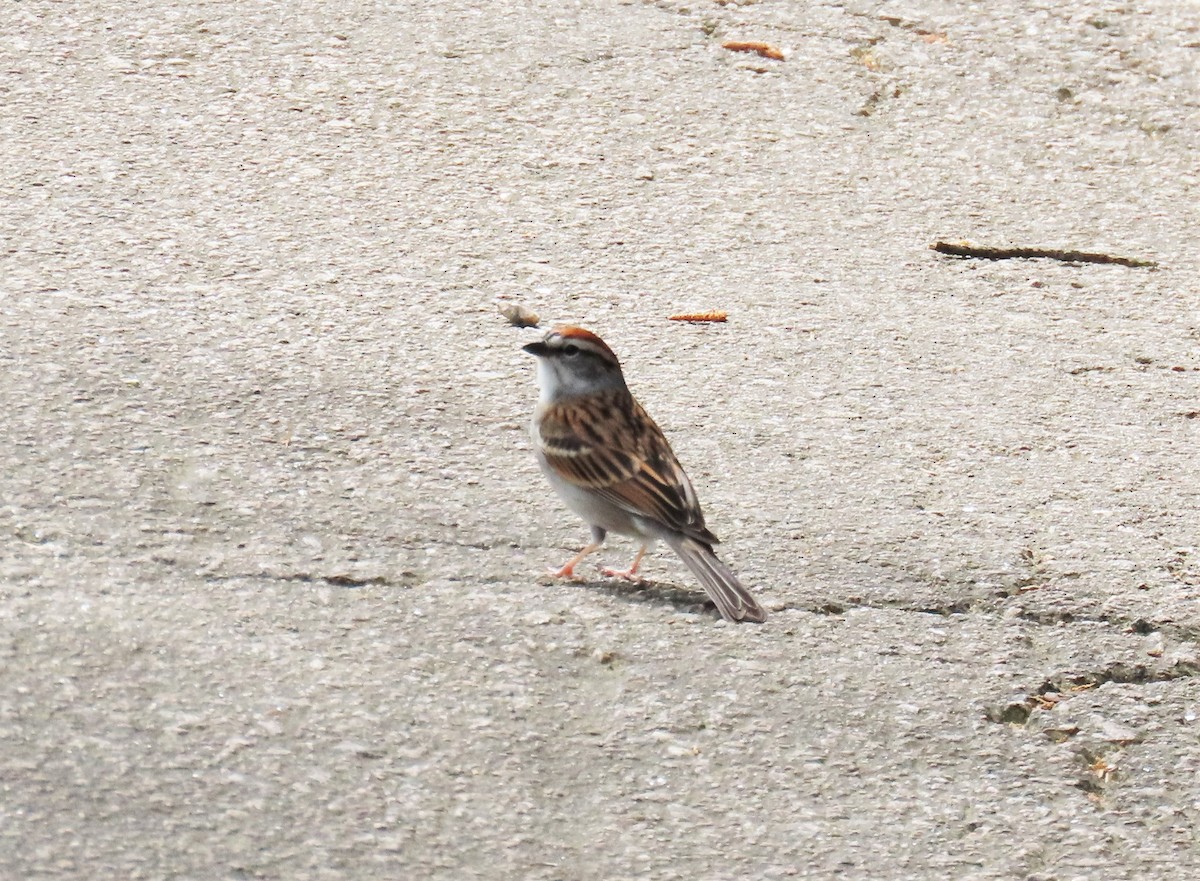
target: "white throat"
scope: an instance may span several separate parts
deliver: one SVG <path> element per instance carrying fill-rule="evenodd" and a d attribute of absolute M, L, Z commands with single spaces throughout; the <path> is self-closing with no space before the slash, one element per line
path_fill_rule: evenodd
<path fill-rule="evenodd" d="M 607 370 L 598 364 L 570 363 L 557 358 L 540 357 L 537 362 L 537 379 L 539 387 L 539 403 L 550 404 L 573 398 L 595 394 L 624 386 L 623 378 L 618 370 Z"/>
<path fill-rule="evenodd" d="M 537 381 L 539 389 L 539 404 L 549 404 L 555 400 L 559 384 L 556 372 L 547 362 L 545 358 L 538 358 L 536 363 L 537 373 Z"/>

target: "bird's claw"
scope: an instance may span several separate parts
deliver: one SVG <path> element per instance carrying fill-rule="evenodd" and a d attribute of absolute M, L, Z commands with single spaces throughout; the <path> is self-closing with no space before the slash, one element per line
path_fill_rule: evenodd
<path fill-rule="evenodd" d="M 645 580 L 638 574 L 636 569 L 632 568 L 625 570 L 620 570 L 606 567 L 600 569 L 601 574 L 607 577 L 619 578 L 633 583 L 640 584 L 645 583 Z"/>

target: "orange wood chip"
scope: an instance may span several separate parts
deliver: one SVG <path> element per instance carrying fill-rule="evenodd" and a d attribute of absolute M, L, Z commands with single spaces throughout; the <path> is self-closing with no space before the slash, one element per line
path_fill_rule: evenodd
<path fill-rule="evenodd" d="M 685 313 L 669 316 L 669 320 L 676 321 L 701 322 L 727 322 L 727 313 L 724 311 L 710 311 L 701 313 Z"/>
<path fill-rule="evenodd" d="M 722 48 L 732 51 L 745 52 L 753 52 L 763 57 L 780 61 L 786 60 L 781 49 L 764 42 L 754 41 L 727 41 L 722 44 Z"/>

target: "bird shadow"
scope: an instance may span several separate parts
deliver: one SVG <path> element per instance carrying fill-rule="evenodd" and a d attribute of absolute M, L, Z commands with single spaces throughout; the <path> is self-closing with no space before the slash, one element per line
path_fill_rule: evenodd
<path fill-rule="evenodd" d="M 681 612 L 718 614 L 715 606 L 704 593 L 685 589 L 672 584 L 643 579 L 633 580 L 589 577 L 576 582 L 576 586 L 598 591 L 631 603 L 648 603 L 673 608 Z"/>

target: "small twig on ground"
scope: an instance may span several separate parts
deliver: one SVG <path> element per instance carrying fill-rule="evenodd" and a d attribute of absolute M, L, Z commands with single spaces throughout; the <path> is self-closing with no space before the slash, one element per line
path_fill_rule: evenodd
<path fill-rule="evenodd" d="M 991 259 L 1020 259 L 1043 258 L 1067 262 L 1111 264 L 1133 267 L 1157 267 L 1157 262 L 1097 253 L 1065 250 L 1034 248 L 1001 248 L 979 247 L 964 243 L 954 243 L 939 241 L 930 246 L 932 250 L 949 255 L 968 258 Z"/>
<path fill-rule="evenodd" d="M 668 320 L 690 322 L 726 322 L 728 317 L 727 312 L 718 310 L 699 313 L 689 313 L 677 314 L 669 316 Z"/>
<path fill-rule="evenodd" d="M 732 51 L 743 52 L 752 52 L 769 59 L 780 61 L 784 61 L 786 56 L 780 49 L 768 43 L 757 41 L 735 41 L 731 40 L 722 43 L 722 48 Z"/>

